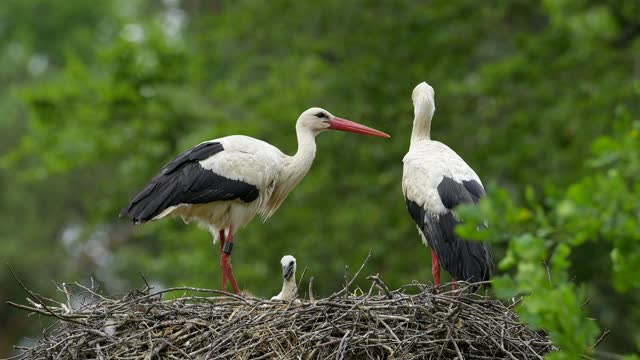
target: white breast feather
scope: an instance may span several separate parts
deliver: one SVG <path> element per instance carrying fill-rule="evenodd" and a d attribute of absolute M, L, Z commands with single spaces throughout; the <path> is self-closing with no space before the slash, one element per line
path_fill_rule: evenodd
<path fill-rule="evenodd" d="M 437 187 L 445 176 L 451 178 L 457 182 L 474 180 L 482 184 L 479 178 L 470 166 L 466 164 L 460 156 L 447 146 L 437 141 L 425 140 L 413 145 L 403 160 L 403 177 L 402 186 L 405 197 L 415 202 L 436 214 L 440 214 L 448 211 L 443 204 L 438 193 Z"/>

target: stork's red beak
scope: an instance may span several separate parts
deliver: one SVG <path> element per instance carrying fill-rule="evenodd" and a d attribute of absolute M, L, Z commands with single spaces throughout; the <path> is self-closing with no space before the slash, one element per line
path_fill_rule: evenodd
<path fill-rule="evenodd" d="M 330 124 L 329 129 L 333 130 L 337 130 L 368 135 L 382 137 L 386 138 L 390 138 L 390 135 L 375 129 L 338 117 L 334 117 L 327 122 Z"/>

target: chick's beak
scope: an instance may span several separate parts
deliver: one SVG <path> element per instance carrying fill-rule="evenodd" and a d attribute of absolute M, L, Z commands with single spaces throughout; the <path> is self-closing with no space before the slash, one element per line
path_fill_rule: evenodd
<path fill-rule="evenodd" d="M 285 265 L 287 266 L 283 267 L 283 276 L 284 280 L 289 280 L 292 276 L 294 273 L 294 265 Z"/>

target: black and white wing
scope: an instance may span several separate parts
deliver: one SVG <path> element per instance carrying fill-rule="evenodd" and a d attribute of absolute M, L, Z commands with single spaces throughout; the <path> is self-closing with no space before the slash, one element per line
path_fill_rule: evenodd
<path fill-rule="evenodd" d="M 218 201 L 239 200 L 246 203 L 251 203 L 259 198 L 262 190 L 272 183 L 278 170 L 281 157 L 279 150 L 268 144 L 256 139 L 242 136 L 231 136 L 202 143 L 182 153 L 163 168 L 159 174 L 154 177 L 144 189 L 137 194 L 121 212 L 121 216 L 125 216 L 135 223 L 145 222 L 165 216 L 174 208 L 181 205 L 212 203 Z"/>

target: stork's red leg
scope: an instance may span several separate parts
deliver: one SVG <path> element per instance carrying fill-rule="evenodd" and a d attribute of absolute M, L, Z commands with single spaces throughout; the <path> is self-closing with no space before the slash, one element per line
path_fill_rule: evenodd
<path fill-rule="evenodd" d="M 224 266 L 224 256 L 223 258 L 224 253 L 223 251 L 225 243 L 225 231 L 223 228 L 219 233 L 219 237 L 221 253 L 220 265 L 222 270 L 222 285 L 221 289 L 222 291 L 226 291 L 227 283 L 227 277 L 226 272 Z"/>
<path fill-rule="evenodd" d="M 439 260 L 437 255 L 435 251 L 432 248 L 432 273 L 434 280 L 434 286 L 439 288 L 440 284 L 440 269 Z"/>
<path fill-rule="evenodd" d="M 457 283 L 455 278 L 452 278 L 452 289 L 455 290 L 457 289 Z"/>
<path fill-rule="evenodd" d="M 226 274 L 226 276 L 229 280 L 233 289 L 236 294 L 240 294 L 239 288 L 233 275 L 231 261 L 231 250 L 233 246 L 233 228 L 234 227 L 230 226 L 229 231 L 224 248 L 222 254 L 223 270 Z"/>

